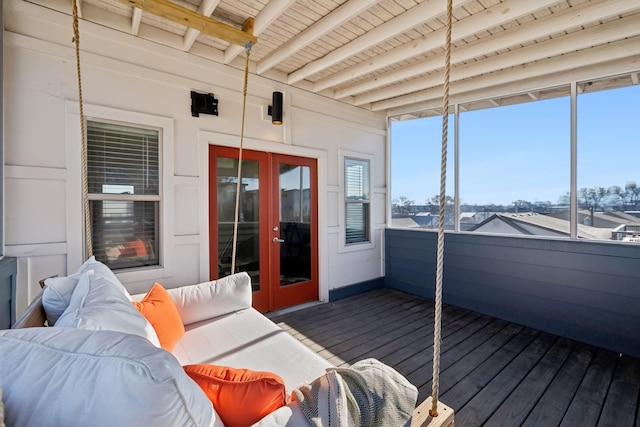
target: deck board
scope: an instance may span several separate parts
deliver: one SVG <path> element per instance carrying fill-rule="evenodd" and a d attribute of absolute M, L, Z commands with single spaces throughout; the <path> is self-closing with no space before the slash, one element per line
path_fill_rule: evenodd
<path fill-rule="evenodd" d="M 441 401 L 455 410 L 455 424 L 459 426 L 515 426 L 538 427 L 561 426 L 593 426 L 640 427 L 640 360 L 505 321 L 444 304 L 443 309 L 439 394 Z M 270 316 L 273 320 L 303 343 L 337 366 L 347 367 L 361 359 L 374 357 L 393 367 L 408 378 L 419 390 L 419 403 L 431 394 L 431 381 L 433 357 L 433 301 L 389 289 L 378 289 L 357 296 L 284 314 Z"/>
<path fill-rule="evenodd" d="M 567 411 L 560 425 L 561 427 L 574 426 L 582 426 L 587 427 L 596 425 L 609 387 L 618 358 L 617 354 L 600 349 L 596 354 L 584 377 L 582 382 Z"/>
<path fill-rule="evenodd" d="M 568 407 L 580 384 L 597 349 L 593 347 L 584 344 L 578 343 L 575 347 L 554 378 L 537 404 L 530 413 L 522 425 L 524 427 L 546 426 L 544 425 L 554 426 L 559 425 Z"/>
<path fill-rule="evenodd" d="M 563 338 L 559 338 L 527 375 L 517 387 L 508 396 L 488 420 L 484 425 L 490 427 L 521 425 L 524 421 L 544 392 L 547 386 L 555 376 L 575 345 L 572 341 Z"/>
<path fill-rule="evenodd" d="M 640 384 L 640 364 L 636 363 L 635 359 L 624 356 L 620 358 L 600 417 L 597 426 L 606 426 L 632 425 L 634 421 L 633 414 L 637 411 L 638 405 L 638 399 Z"/>

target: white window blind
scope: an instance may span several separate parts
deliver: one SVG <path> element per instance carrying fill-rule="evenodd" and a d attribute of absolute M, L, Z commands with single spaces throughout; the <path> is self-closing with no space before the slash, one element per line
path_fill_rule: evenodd
<path fill-rule="evenodd" d="M 370 189 L 369 182 L 369 162 L 364 160 L 345 158 L 345 222 L 346 244 L 352 244 L 370 241 L 369 232 Z"/>
<path fill-rule="evenodd" d="M 158 244 L 159 240 L 160 174 L 159 162 L 160 158 L 160 130 L 110 123 L 87 121 L 87 152 L 88 184 L 91 209 L 94 256 L 113 269 L 121 269 L 159 264 Z"/>

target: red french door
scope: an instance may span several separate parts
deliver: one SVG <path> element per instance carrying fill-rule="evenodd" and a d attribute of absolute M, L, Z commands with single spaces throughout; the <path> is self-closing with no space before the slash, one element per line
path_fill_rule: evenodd
<path fill-rule="evenodd" d="M 239 200 L 235 271 L 245 271 L 251 276 L 253 291 L 253 306 L 260 311 L 266 312 L 318 299 L 317 254 L 317 179 L 316 160 L 300 157 L 247 150 L 243 150 L 242 175 Z M 231 274 L 231 259 L 233 252 L 233 238 L 238 162 L 238 149 L 210 145 L 209 155 L 210 197 L 210 275 L 213 280 Z"/>

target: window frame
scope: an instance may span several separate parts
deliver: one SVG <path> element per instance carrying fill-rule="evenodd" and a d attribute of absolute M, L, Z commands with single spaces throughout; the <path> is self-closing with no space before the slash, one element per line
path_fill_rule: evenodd
<path fill-rule="evenodd" d="M 87 120 L 92 121 L 155 129 L 159 130 L 159 190 L 158 239 L 159 265 L 113 270 L 121 281 L 128 282 L 155 280 L 174 275 L 175 267 L 173 194 L 174 180 L 172 157 L 174 142 L 174 120 L 170 118 L 84 103 L 85 126 Z M 66 107 L 67 113 L 66 118 L 68 147 L 67 152 L 67 164 L 69 187 L 67 194 L 67 205 L 69 209 L 67 216 L 67 271 L 74 271 L 86 258 L 86 242 L 84 222 L 82 163 L 81 153 L 82 147 L 78 102 L 67 101 Z"/>
<path fill-rule="evenodd" d="M 358 152 L 343 150 L 339 150 L 339 175 L 341 191 L 340 226 L 340 244 L 339 253 L 366 250 L 374 248 L 373 211 L 374 207 L 373 198 L 373 181 L 372 176 L 374 168 L 374 156 L 369 154 Z M 367 201 L 347 201 L 346 174 L 346 160 L 354 160 L 368 162 L 368 191 L 369 197 Z M 346 243 L 346 206 L 353 203 L 364 204 L 368 204 L 369 208 L 369 214 L 367 220 L 368 240 L 360 242 Z"/>
<path fill-rule="evenodd" d="M 455 188 L 454 203 L 456 214 L 456 233 L 472 233 L 480 235 L 495 235 L 514 238 L 546 239 L 551 238 L 563 240 L 580 240 L 586 242 L 614 244 L 635 244 L 612 239 L 590 238 L 578 237 L 578 203 L 579 193 L 577 179 L 578 162 L 577 148 L 580 143 L 577 133 L 580 121 L 577 114 L 579 97 L 586 93 L 578 90 L 579 86 L 600 84 L 596 92 L 636 87 L 626 80 L 632 78 L 628 73 L 622 72 L 599 77 L 593 77 L 565 82 L 561 84 L 547 86 L 537 89 L 541 91 L 556 92 L 555 96 L 543 97 L 539 99 L 527 100 L 527 102 L 536 102 L 565 96 L 569 98 L 568 114 L 569 136 L 566 140 L 570 165 L 569 180 L 569 227 L 567 235 L 550 237 L 543 235 L 527 235 L 503 233 L 493 233 L 485 231 L 459 231 L 460 205 L 458 184 L 459 178 L 459 165 L 455 166 Z M 503 105 L 496 105 L 495 98 L 507 99 L 512 97 L 531 98 L 531 90 L 494 95 L 488 98 L 482 98 L 454 103 L 449 106 L 449 111 L 453 108 L 456 114 L 456 126 L 453 136 L 456 149 L 456 164 L 458 160 L 458 141 L 459 135 L 458 122 L 459 110 L 472 111 L 468 104 L 483 103 L 487 104 L 487 108 L 500 108 L 512 104 L 508 102 Z M 395 228 L 414 231 L 431 231 L 418 228 L 412 228 L 392 225 L 393 218 L 392 205 L 392 179 L 388 176 L 389 191 L 386 200 L 388 204 L 386 222 L 388 228 Z M 393 141 L 391 129 L 393 120 L 403 120 L 399 117 L 409 113 L 387 116 L 387 127 L 389 134 L 387 157 L 387 168 L 391 168 L 392 147 Z M 437 110 L 424 110 L 422 115 L 416 114 L 418 118 L 437 116 Z M 608 82 L 615 82 L 613 86 L 607 87 Z"/>
<path fill-rule="evenodd" d="M 88 134 L 89 126 L 89 122 L 127 127 L 155 131 L 158 133 L 158 190 L 157 194 L 129 194 L 107 193 L 103 192 L 99 193 L 93 193 L 89 190 L 88 197 L 90 202 L 98 201 L 115 202 L 151 202 L 158 203 L 155 228 L 158 234 L 157 238 L 158 264 L 153 264 L 144 266 L 117 268 L 111 267 L 114 272 L 124 272 L 131 271 L 142 268 L 156 268 L 162 266 L 162 254 L 163 252 L 161 244 L 162 234 L 161 230 L 162 218 L 162 194 L 163 190 L 161 156 L 162 151 L 163 129 L 155 126 L 140 125 L 136 123 L 123 122 L 111 120 L 97 119 L 90 117 L 85 117 L 85 126 L 87 134 L 87 148 L 89 145 Z M 92 237 L 93 235 L 95 233 L 92 229 Z"/>

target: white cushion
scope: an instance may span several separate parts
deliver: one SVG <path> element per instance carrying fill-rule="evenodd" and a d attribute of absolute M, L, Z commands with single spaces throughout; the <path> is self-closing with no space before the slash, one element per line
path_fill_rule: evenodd
<path fill-rule="evenodd" d="M 250 308 L 213 319 L 185 326 L 186 333 L 178 342 L 172 352 L 182 365 L 206 363 L 275 373 L 283 379 L 287 390 L 291 391 L 305 383 L 312 381 L 325 373 L 332 365 L 302 344 L 266 317 L 254 309 Z"/>
<path fill-rule="evenodd" d="M 131 302 L 112 281 L 100 274 L 96 274 L 92 269 L 82 273 L 73 293 L 68 307 L 56 322 L 55 327 L 66 327 L 90 330 L 107 330 L 118 331 L 138 335 L 148 339 L 155 346 L 160 347 L 159 339 L 152 326 L 140 313 Z"/>
<path fill-rule="evenodd" d="M 6 424 L 12 426 L 140 426 L 223 426 L 206 395 L 185 373 L 182 367 L 170 353 L 157 348 L 138 336 L 110 331 L 90 331 L 74 329 L 45 327 L 0 331 L 0 370 L 3 384 Z"/>
<path fill-rule="evenodd" d="M 76 272 L 68 276 L 48 278 L 44 280 L 46 286 L 43 292 L 42 301 L 49 325 L 52 327 L 68 306 L 74 289 L 77 284 L 81 274 L 86 271 L 91 270 L 103 275 L 114 283 L 130 301 L 131 297 L 126 289 L 111 270 L 105 265 L 97 260 L 93 256 L 84 262 Z"/>
<path fill-rule="evenodd" d="M 68 306 L 74 289 L 80 277 L 80 273 L 75 273 L 71 275 L 63 277 L 49 278 L 45 279 L 45 286 L 42 296 L 42 302 L 46 315 L 49 326 L 53 326 L 60 316 L 65 311 Z"/>
<path fill-rule="evenodd" d="M 116 286 L 117 289 L 124 294 L 131 303 L 132 299 L 131 296 L 127 290 L 110 268 L 101 262 L 96 260 L 94 256 L 93 256 L 84 263 L 79 272 L 85 272 L 91 270 L 93 270 L 95 274 L 104 276 L 106 279 Z"/>
<path fill-rule="evenodd" d="M 252 299 L 251 279 L 245 271 L 213 281 L 170 289 L 168 291 L 176 306 L 185 325 L 205 320 L 251 307 Z"/>

